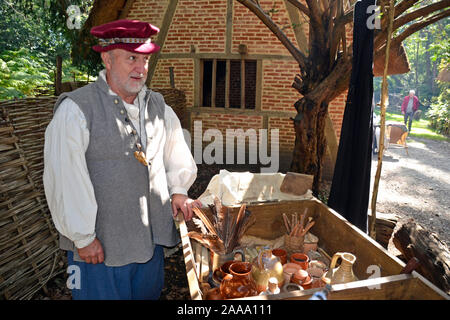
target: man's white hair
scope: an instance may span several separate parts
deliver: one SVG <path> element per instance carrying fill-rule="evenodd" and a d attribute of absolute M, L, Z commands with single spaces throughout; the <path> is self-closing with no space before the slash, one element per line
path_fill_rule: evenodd
<path fill-rule="evenodd" d="M 415 90 L 410 90 L 409 93 L 412 94 L 410 93 L 415 94 Z"/>

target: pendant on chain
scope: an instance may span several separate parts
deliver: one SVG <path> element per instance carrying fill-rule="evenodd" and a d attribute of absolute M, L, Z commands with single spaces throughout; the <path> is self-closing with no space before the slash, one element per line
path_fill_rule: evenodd
<path fill-rule="evenodd" d="M 145 166 L 148 166 L 149 164 L 146 158 L 146 156 L 142 149 L 141 145 L 138 142 L 136 145 L 138 149 L 138 150 L 134 152 L 134 155 L 137 160 L 142 164 Z"/>

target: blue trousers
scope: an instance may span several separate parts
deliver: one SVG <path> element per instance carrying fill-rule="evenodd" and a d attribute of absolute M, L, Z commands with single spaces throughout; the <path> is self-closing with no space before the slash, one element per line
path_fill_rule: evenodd
<path fill-rule="evenodd" d="M 71 290 L 73 300 L 155 300 L 159 298 L 164 284 L 164 257 L 163 248 L 157 245 L 154 252 L 152 259 L 145 263 L 132 263 L 124 266 L 116 267 L 109 267 L 104 264 L 90 264 L 83 262 L 78 262 L 73 260 L 73 252 L 68 251 L 68 270 L 69 276 L 67 284 Z"/>

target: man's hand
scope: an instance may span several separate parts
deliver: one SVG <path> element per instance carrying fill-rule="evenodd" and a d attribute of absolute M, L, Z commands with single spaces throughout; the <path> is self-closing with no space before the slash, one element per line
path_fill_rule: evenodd
<path fill-rule="evenodd" d="M 198 200 L 194 200 L 189 198 L 185 195 L 181 194 L 173 194 L 172 197 L 172 205 L 173 215 L 174 219 L 177 215 L 179 209 L 183 212 L 184 218 L 187 221 L 191 220 L 192 216 L 193 216 L 193 212 L 192 208 L 195 207 L 201 208 L 202 206 L 201 202 Z"/>
<path fill-rule="evenodd" d="M 83 248 L 78 248 L 77 250 L 80 257 L 83 260 L 87 263 L 97 264 L 98 263 L 103 263 L 104 261 L 104 254 L 102 246 L 100 242 L 96 237 L 93 242 L 87 246 Z"/>

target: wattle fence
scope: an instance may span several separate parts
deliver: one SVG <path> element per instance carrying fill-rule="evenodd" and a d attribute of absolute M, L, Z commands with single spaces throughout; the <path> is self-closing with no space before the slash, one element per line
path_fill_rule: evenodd
<path fill-rule="evenodd" d="M 43 168 L 43 153 L 45 130 L 53 115 L 53 107 L 57 97 L 53 96 L 39 97 L 5 101 L 0 101 L 0 300 L 31 299 L 41 289 L 46 290 L 45 284 L 53 277 L 65 271 L 65 262 L 64 253 L 58 248 L 58 235 L 52 221 L 45 197 L 42 180 Z M 171 106 L 184 124 L 186 103 L 184 92 L 176 89 L 153 89 L 164 95 L 167 104 Z"/>

